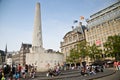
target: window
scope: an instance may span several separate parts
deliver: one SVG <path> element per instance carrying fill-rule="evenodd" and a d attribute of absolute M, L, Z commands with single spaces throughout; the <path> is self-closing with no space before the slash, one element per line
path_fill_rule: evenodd
<path fill-rule="evenodd" d="M 69 36 L 69 42 L 73 41 L 72 40 L 71 36 L 70 38 Z"/>

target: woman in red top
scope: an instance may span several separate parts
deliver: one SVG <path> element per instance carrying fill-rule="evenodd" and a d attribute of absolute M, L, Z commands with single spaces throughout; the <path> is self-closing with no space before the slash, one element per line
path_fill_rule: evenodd
<path fill-rule="evenodd" d="M 21 73 L 22 67 L 19 63 L 18 67 L 18 71 L 21 78 Z"/>
<path fill-rule="evenodd" d="M 115 69 L 118 70 L 118 62 L 116 61 L 115 60 L 114 65 Z"/>

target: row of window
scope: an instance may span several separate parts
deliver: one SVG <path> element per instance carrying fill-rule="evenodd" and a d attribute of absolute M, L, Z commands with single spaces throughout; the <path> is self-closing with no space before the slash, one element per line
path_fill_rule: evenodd
<path fill-rule="evenodd" d="M 115 23 L 111 25 L 109 25 L 99 26 L 99 29 L 97 28 L 96 27 L 91 30 L 90 29 L 87 33 L 86 31 L 86 34 L 88 38 L 88 40 L 92 38 L 93 39 L 94 38 L 101 37 L 106 35 L 110 35 L 120 32 L 120 26 L 119 28 L 120 22 L 116 22 L 118 23 Z"/>
<path fill-rule="evenodd" d="M 74 41 L 79 37 L 77 35 L 73 35 L 73 36 L 66 37 L 64 40 L 65 43 L 72 42 L 70 41 Z"/>
<path fill-rule="evenodd" d="M 104 22 L 115 18 L 119 16 L 120 12 L 120 9 L 118 8 L 117 8 L 113 10 L 108 12 L 108 13 L 102 15 L 97 17 L 98 18 L 96 18 L 92 20 L 90 21 L 92 22 L 89 22 L 88 26 L 92 26 L 103 23 Z"/>
<path fill-rule="evenodd" d="M 113 19 L 115 20 L 111 20 L 98 25 L 94 26 L 93 26 L 87 31 L 92 32 L 95 30 L 93 29 L 99 30 L 103 30 L 105 28 L 111 28 L 111 26 L 118 26 L 120 24 L 119 21 L 120 20 Z"/>
<path fill-rule="evenodd" d="M 64 53 L 69 53 L 70 50 L 77 47 L 77 44 L 73 44 L 73 45 L 68 46 L 61 49 L 61 52 Z"/>
<path fill-rule="evenodd" d="M 108 25 L 108 23 L 104 23 L 103 26 L 100 26 L 96 28 L 95 26 L 92 30 L 90 30 L 86 34 L 87 35 L 87 41 L 90 42 L 91 45 L 94 44 L 96 42 L 96 40 L 101 40 L 102 42 L 105 42 L 107 40 L 108 36 L 113 36 L 113 35 L 120 33 L 120 28 L 119 25 L 120 25 L 120 21 L 111 21 L 112 23 L 109 23 L 110 25 Z M 114 22 L 114 23 L 113 23 Z"/>
<path fill-rule="evenodd" d="M 111 36 L 118 33 L 119 31 L 120 33 L 120 29 L 118 30 L 114 30 L 101 33 L 99 33 L 92 35 L 88 36 L 87 39 L 88 41 L 92 39 L 104 38 L 102 37 L 106 36 L 110 36 L 111 34 Z"/>

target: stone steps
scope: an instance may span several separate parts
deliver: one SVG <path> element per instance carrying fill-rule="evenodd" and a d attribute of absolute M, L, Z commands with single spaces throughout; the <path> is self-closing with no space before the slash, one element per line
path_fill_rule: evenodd
<path fill-rule="evenodd" d="M 67 75 L 80 73 L 80 70 L 67 70 L 65 71 L 61 71 L 60 75 L 59 76 L 65 75 L 66 76 Z M 41 73 L 36 73 L 36 77 L 46 77 L 47 72 L 39 72 Z"/>
<path fill-rule="evenodd" d="M 49 77 L 38 75 L 40 76 L 37 76 L 33 79 L 26 79 L 29 80 L 91 80 L 102 77 L 111 75 L 115 73 L 115 70 L 111 69 L 105 69 L 104 72 L 100 72 L 95 75 L 85 76 L 81 76 L 80 72 L 78 71 L 80 70 L 74 70 L 68 71 L 68 74 L 66 70 L 64 73 L 64 71 L 60 74 L 62 75 L 51 77 L 49 75 Z M 42 74 L 42 73 L 41 72 L 41 74 Z M 44 74 L 45 74 L 45 73 L 44 72 Z"/>

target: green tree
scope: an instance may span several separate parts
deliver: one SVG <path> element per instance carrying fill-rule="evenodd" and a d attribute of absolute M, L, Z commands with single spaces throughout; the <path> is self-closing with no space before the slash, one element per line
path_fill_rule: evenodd
<path fill-rule="evenodd" d="M 89 46 L 89 54 L 88 54 L 92 61 L 98 60 L 98 59 L 102 58 L 102 51 L 103 50 L 99 49 L 99 47 L 94 44 L 91 46 Z"/>
<path fill-rule="evenodd" d="M 119 35 L 115 35 L 113 36 L 109 36 L 107 40 L 104 44 L 106 54 L 111 56 L 116 58 L 114 59 L 116 60 L 120 60 L 120 36 Z"/>
<path fill-rule="evenodd" d="M 69 63 L 74 63 L 76 65 L 77 62 L 79 62 L 79 55 L 76 49 L 71 49 L 70 52 L 70 56 L 67 57 L 66 61 Z"/>
<path fill-rule="evenodd" d="M 85 58 L 86 57 L 88 56 L 88 49 L 87 42 L 86 41 L 82 41 L 77 45 L 77 49 L 79 56 L 80 57 L 81 57 L 84 62 Z"/>
<path fill-rule="evenodd" d="M 71 50 L 70 51 L 70 56 L 67 57 L 66 61 L 69 63 L 75 63 L 73 64 L 77 65 L 75 64 L 80 62 L 80 57 L 82 60 L 83 61 L 84 61 L 86 56 L 88 56 L 88 52 L 87 45 L 86 46 L 87 42 L 85 41 L 81 41 L 83 42 L 79 42 L 77 45 L 77 47 Z"/>

